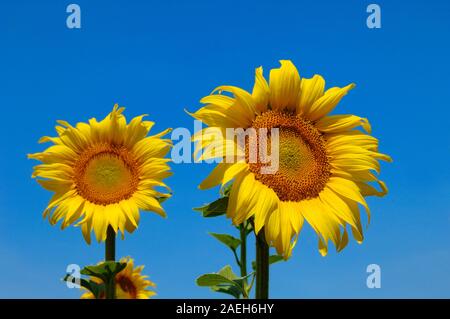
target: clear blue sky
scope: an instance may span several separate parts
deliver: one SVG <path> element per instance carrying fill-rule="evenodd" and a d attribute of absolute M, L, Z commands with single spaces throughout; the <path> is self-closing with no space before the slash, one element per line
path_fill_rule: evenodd
<path fill-rule="evenodd" d="M 68 263 L 92 264 L 103 257 L 103 246 L 95 243 L 87 247 L 77 227 L 61 231 L 41 218 L 41 213 L 51 195 L 30 178 L 34 162 L 26 158 L 26 154 L 44 149 L 36 143 L 40 136 L 52 134 L 55 120 L 63 119 L 72 123 L 106 115 L 115 103 L 125 106 L 128 117 L 146 113 L 157 122 L 156 130 L 172 127 L 192 127 L 193 121 L 182 109 L 196 110 L 200 99 L 219 84 L 232 84 L 251 90 L 255 67 L 262 65 L 267 69 L 278 66 L 278 59 L 292 59 L 302 75 L 322 74 L 330 86 L 355 82 L 357 86 L 340 105 L 339 112 L 368 116 L 373 126 L 373 134 L 381 139 L 381 150 L 394 157 L 394 163 L 382 166 L 382 176 L 390 188 L 388 197 L 369 199 L 374 216 L 362 246 L 352 242 L 340 255 L 332 251 L 325 259 L 318 254 L 316 235 L 306 226 L 291 261 L 272 266 L 271 295 L 278 298 L 313 297 L 450 297 L 450 183 L 449 164 L 450 68 L 449 59 L 450 3 L 446 1 L 376 1 L 382 7 L 382 29 L 370 31 L 365 25 L 367 1 L 157 1 L 98 1 L 76 0 L 82 11 L 82 30 L 70 30 L 65 25 L 67 1 L 10 1 L 0 3 L 0 104 L 2 109 L 0 172 L 0 297 L 77 298 L 80 294 L 60 282 Z M 227 219 L 204 220 L 190 209 L 215 198 L 217 190 L 199 191 L 196 186 L 212 167 L 208 164 L 173 165 L 174 176 L 167 180 L 175 194 L 165 205 L 169 216 L 165 220 L 154 214 L 143 214 L 139 230 L 118 243 L 118 256 L 132 255 L 138 264 L 146 264 L 145 272 L 158 284 L 158 298 L 188 298 L 219 297 L 205 288 L 196 287 L 194 280 L 199 274 L 215 271 L 233 260 L 227 249 L 208 236 L 207 231 L 224 232 L 232 229 Z M 382 289 L 366 288 L 366 265 L 378 263 L 382 270 Z"/>

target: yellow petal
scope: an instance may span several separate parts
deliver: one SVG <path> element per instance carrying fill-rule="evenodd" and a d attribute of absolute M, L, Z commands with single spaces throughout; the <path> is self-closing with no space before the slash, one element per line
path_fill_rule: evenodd
<path fill-rule="evenodd" d="M 377 182 L 381 189 L 381 191 L 378 190 L 374 187 L 368 184 L 361 182 L 355 182 L 356 184 L 359 188 L 363 196 L 376 196 L 381 197 L 385 196 L 388 192 L 388 190 L 386 184 L 382 181 L 378 180 L 375 182 Z"/>
<path fill-rule="evenodd" d="M 235 112 L 238 110 L 242 112 L 242 116 L 245 118 L 247 125 L 243 126 L 245 127 L 250 124 L 254 120 L 255 116 L 255 103 L 253 99 L 251 94 L 244 90 L 238 87 L 232 86 L 219 86 L 212 92 L 217 92 L 217 91 L 221 92 L 223 91 L 232 93 L 234 95 L 236 103 L 230 107 L 230 111 Z"/>
<path fill-rule="evenodd" d="M 282 251 L 277 252 L 280 253 L 287 259 L 290 255 L 291 240 L 294 234 L 291 222 L 291 217 L 294 207 L 293 203 L 280 201 L 279 207 L 280 223 L 280 232 L 282 248 Z"/>
<path fill-rule="evenodd" d="M 332 149 L 343 146 L 359 146 L 367 150 L 371 150 L 376 151 L 378 150 L 378 141 L 375 137 L 371 136 L 359 131 L 355 130 L 350 130 L 352 131 L 348 131 L 337 133 L 332 133 L 324 135 L 327 145 L 327 149 Z"/>
<path fill-rule="evenodd" d="M 73 184 L 74 183 L 70 181 L 52 180 L 47 180 L 37 179 L 37 181 L 41 186 L 47 190 L 54 192 L 61 193 L 65 193 L 70 190 Z"/>
<path fill-rule="evenodd" d="M 258 114 L 267 111 L 268 106 L 269 102 L 270 92 L 269 86 L 266 80 L 263 75 L 263 69 L 264 68 L 260 67 L 255 70 L 255 82 L 252 93 L 252 96 L 255 103 L 255 109 Z"/>
<path fill-rule="evenodd" d="M 268 216 L 268 220 L 264 229 L 265 229 L 265 237 L 267 242 L 272 246 L 277 239 L 280 233 L 280 210 L 278 207 L 278 209 L 274 211 Z"/>
<path fill-rule="evenodd" d="M 366 210 L 368 216 L 370 221 L 370 210 L 357 185 L 353 182 L 349 180 L 343 178 L 337 177 L 330 177 L 329 182 L 328 180 L 327 186 L 337 193 L 362 205 Z"/>
<path fill-rule="evenodd" d="M 309 79 L 303 78 L 301 81 L 301 89 L 299 98 L 299 102 L 297 106 L 297 114 L 303 114 L 307 116 L 309 114 L 311 107 L 315 101 L 319 99 L 324 93 L 325 84 L 325 80 L 319 75 L 315 75 Z"/>
<path fill-rule="evenodd" d="M 235 176 L 248 168 L 248 165 L 245 163 L 219 163 L 212 171 L 210 174 L 199 186 L 200 189 L 207 189 L 219 185 L 224 185 L 231 181 Z"/>
<path fill-rule="evenodd" d="M 337 247 L 337 251 L 339 252 L 343 250 L 347 245 L 349 240 L 348 239 L 348 234 L 346 229 L 344 227 L 344 231 L 342 236 L 341 239 L 339 246 Z"/>
<path fill-rule="evenodd" d="M 363 118 L 353 115 L 332 115 L 330 116 L 326 116 L 320 119 L 315 125 L 320 131 L 328 133 L 335 133 L 350 130 L 359 126 L 362 126 L 367 133 L 371 133 L 371 127 L 369 122 L 367 118 Z"/>
<path fill-rule="evenodd" d="M 136 143 L 146 137 L 149 131 L 154 124 L 154 122 L 145 121 L 148 124 L 144 124 L 143 119 L 145 115 L 141 115 L 132 119 L 130 123 L 128 125 L 125 138 L 124 143 L 128 148 L 132 148 Z"/>
<path fill-rule="evenodd" d="M 249 217 L 255 202 L 257 202 L 260 197 L 257 186 L 256 186 L 258 182 L 255 179 L 252 173 L 245 175 L 240 184 L 238 195 L 236 203 L 236 209 L 237 213 L 232 222 L 236 225 L 240 224 Z"/>
<path fill-rule="evenodd" d="M 71 199 L 70 202 L 67 207 L 67 212 L 64 217 L 64 220 L 61 226 L 62 229 L 66 228 L 69 225 L 73 223 L 81 217 L 83 213 L 85 200 L 80 196 L 76 196 Z"/>
<path fill-rule="evenodd" d="M 364 239 L 363 234 L 360 230 L 362 227 L 360 223 L 357 227 L 355 227 L 351 226 L 352 234 L 354 238 L 359 244 L 362 243 L 363 239 Z M 343 198 L 343 199 L 347 204 L 349 208 L 350 208 L 354 215 L 359 215 L 359 208 L 358 203 L 352 200 L 347 198 Z"/>
<path fill-rule="evenodd" d="M 227 128 L 242 127 L 241 123 L 236 121 L 236 120 L 226 115 L 231 112 L 227 111 L 225 112 L 211 109 L 210 105 L 207 106 L 200 109 L 194 113 L 186 112 L 190 115 L 196 119 L 201 121 L 207 125 L 211 127 L 220 127 Z"/>
<path fill-rule="evenodd" d="M 353 83 L 343 88 L 332 88 L 327 90 L 324 95 L 314 102 L 309 112 L 306 116 L 310 121 L 315 121 L 326 115 L 334 109 L 340 101 L 355 85 Z"/>
<path fill-rule="evenodd" d="M 254 175 L 245 171 L 243 171 L 237 175 L 234 182 L 230 192 L 229 200 L 227 208 L 227 217 L 232 218 L 233 223 L 236 225 L 240 224 L 246 218 L 248 211 L 248 207 L 252 200 L 253 195 L 255 194 L 255 190 L 254 186 L 255 182 Z"/>
<path fill-rule="evenodd" d="M 111 204 L 105 207 L 105 216 L 107 219 L 107 223 L 109 227 L 109 225 L 112 227 L 116 233 L 118 232 L 120 217 L 123 214 L 121 209 L 119 205 L 117 204 Z"/>
<path fill-rule="evenodd" d="M 122 200 L 119 204 L 123 212 L 124 212 L 128 219 L 134 227 L 135 228 L 137 228 L 139 223 L 140 217 L 139 211 L 137 206 L 133 200 Z"/>
<path fill-rule="evenodd" d="M 297 234 L 299 234 L 302 228 L 304 223 L 304 219 L 300 211 L 301 208 L 299 204 L 298 206 L 298 203 L 293 203 L 293 209 L 290 210 L 290 217 L 292 226 L 294 230 Z"/>
<path fill-rule="evenodd" d="M 90 235 L 92 228 L 92 220 L 90 219 L 91 220 L 84 222 L 86 223 L 81 224 L 81 226 L 82 234 L 87 244 L 90 245 L 91 241 L 91 237 Z"/>
<path fill-rule="evenodd" d="M 106 239 L 107 227 L 108 226 L 107 221 L 105 214 L 105 210 L 104 206 L 98 205 L 94 205 L 93 210 L 94 208 L 94 211 L 92 215 L 92 224 L 96 238 L 98 242 L 104 241 Z"/>
<path fill-rule="evenodd" d="M 136 192 L 133 196 L 133 198 L 136 202 L 138 207 L 143 210 L 148 211 L 152 211 L 163 217 L 166 217 L 166 214 L 164 210 L 156 199 L 150 196 L 146 196 L 141 193 L 143 192 Z"/>
<path fill-rule="evenodd" d="M 327 243 L 326 244 L 320 236 L 318 239 L 318 248 L 319 252 L 322 256 L 326 256 L 328 252 L 328 248 Z"/>
<path fill-rule="evenodd" d="M 329 239 L 332 240 L 336 247 L 338 246 L 341 238 L 339 226 L 335 219 L 330 218 L 330 213 L 317 197 L 309 200 L 305 200 L 298 203 L 300 206 L 302 214 L 306 220 L 311 226 L 315 230 L 319 237 L 323 237 L 324 241 L 321 243 L 326 246 Z"/>
<path fill-rule="evenodd" d="M 251 112 L 242 105 L 245 101 L 238 100 L 235 98 L 220 94 L 212 94 L 202 98 L 200 102 L 207 105 L 195 112 L 196 117 L 202 117 L 202 121 L 211 127 L 214 126 L 209 119 L 212 116 L 226 117 L 226 121 L 233 124 L 227 127 L 246 127 L 250 125 L 254 114 Z"/>
<path fill-rule="evenodd" d="M 270 71 L 270 79 L 269 83 L 270 91 L 270 105 L 273 110 L 281 111 L 284 110 L 295 111 L 298 104 L 301 83 L 299 74 L 296 68 L 292 62 L 288 60 L 280 60 L 281 67 Z"/>
<path fill-rule="evenodd" d="M 255 225 L 255 231 L 257 235 L 267 221 L 267 217 L 271 215 L 274 211 L 278 209 L 279 200 L 277 196 L 273 190 L 267 187 L 259 182 L 254 183 L 256 184 L 260 184 L 260 187 L 257 188 L 260 194 L 259 199 L 256 204 L 253 208 L 254 221 Z"/>

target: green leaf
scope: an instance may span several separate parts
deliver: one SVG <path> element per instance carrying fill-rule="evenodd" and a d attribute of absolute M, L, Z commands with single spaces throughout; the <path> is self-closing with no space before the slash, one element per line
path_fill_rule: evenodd
<path fill-rule="evenodd" d="M 272 255 L 270 256 L 269 257 L 269 265 L 274 264 L 281 261 L 284 261 L 284 258 L 282 256 L 278 255 Z M 252 269 L 255 270 L 256 270 L 256 262 L 254 261 L 252 261 Z"/>
<path fill-rule="evenodd" d="M 171 194 L 169 194 L 165 196 L 156 197 L 157 200 L 160 204 L 164 202 L 169 198 L 170 198 Z"/>
<path fill-rule="evenodd" d="M 218 286 L 211 287 L 212 290 L 216 292 L 228 294 L 232 296 L 237 299 L 239 299 L 241 295 L 241 290 L 235 286 L 233 285 L 228 285 L 226 286 L 222 286 L 218 287 Z"/>
<path fill-rule="evenodd" d="M 105 283 L 110 281 L 115 275 L 121 271 L 126 267 L 126 263 L 122 263 L 111 261 L 107 261 L 97 265 L 87 266 L 82 269 L 80 273 L 84 275 L 96 277 L 101 279 Z"/>
<path fill-rule="evenodd" d="M 210 235 L 217 239 L 219 241 L 227 246 L 234 251 L 240 246 L 241 242 L 241 240 L 230 235 L 226 234 L 210 233 Z"/>
<path fill-rule="evenodd" d="M 203 217 L 214 217 L 222 215 L 224 215 L 226 212 L 228 204 L 228 197 L 223 197 L 201 207 L 194 208 L 195 211 L 197 211 L 201 212 Z"/>
<path fill-rule="evenodd" d="M 218 271 L 218 275 L 219 274 L 226 278 L 230 280 L 234 280 L 239 278 L 233 271 L 231 266 L 229 265 L 227 265 Z"/>
<path fill-rule="evenodd" d="M 197 284 L 200 286 L 205 286 L 209 287 L 221 285 L 226 284 L 235 285 L 235 284 L 232 280 L 228 279 L 225 277 L 216 273 L 209 273 L 211 274 L 206 274 L 201 276 L 197 278 Z"/>
<path fill-rule="evenodd" d="M 92 266 L 86 266 L 81 270 L 81 274 L 101 279 L 103 284 L 104 288 L 105 295 L 107 299 L 114 299 L 115 291 L 115 283 L 114 285 L 115 276 L 126 267 L 127 264 L 118 262 L 111 261 L 107 261 L 100 264 Z"/>
<path fill-rule="evenodd" d="M 232 280 L 239 278 L 237 276 L 232 270 L 231 266 L 227 265 L 221 269 L 216 273 L 213 273 L 205 274 L 197 278 L 197 284 L 200 286 L 214 286 L 224 284 L 229 284 L 233 285 L 237 284 Z"/>
<path fill-rule="evenodd" d="M 95 282 L 91 281 L 85 281 L 89 283 L 89 286 L 85 288 L 92 292 L 96 299 L 99 299 L 103 296 L 105 296 L 105 285 L 103 284 L 99 284 Z"/>
<path fill-rule="evenodd" d="M 231 183 L 227 185 L 223 188 L 223 195 L 227 197 L 229 196 L 231 189 L 233 184 Z"/>
<path fill-rule="evenodd" d="M 198 286 L 209 287 L 214 291 L 224 293 L 231 295 L 236 298 L 240 298 L 240 296 L 246 294 L 243 282 L 245 278 L 237 276 L 232 270 L 231 266 L 227 265 L 220 270 L 216 273 L 205 274 L 197 278 L 196 282 Z"/>
<path fill-rule="evenodd" d="M 252 231 L 253 233 L 254 228 L 253 230 L 253 225 L 252 223 L 247 221 L 244 225 L 245 225 L 245 236 L 248 236 Z"/>
<path fill-rule="evenodd" d="M 271 255 L 269 258 L 269 265 L 282 261 L 284 261 L 284 258 L 282 256 L 278 255 Z"/>
<path fill-rule="evenodd" d="M 99 284 L 93 281 L 91 281 L 84 279 L 80 279 L 80 286 L 86 289 L 92 293 L 96 299 L 99 299 L 103 294 L 104 296 L 105 289 L 105 285 L 103 284 Z M 64 281 L 73 282 L 72 280 L 73 278 L 71 274 L 66 274 L 66 275 L 63 279 Z"/>

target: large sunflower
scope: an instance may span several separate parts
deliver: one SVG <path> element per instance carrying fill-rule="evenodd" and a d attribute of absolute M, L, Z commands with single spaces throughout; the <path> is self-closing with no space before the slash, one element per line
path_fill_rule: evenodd
<path fill-rule="evenodd" d="M 164 217 L 165 213 L 157 199 L 171 196 L 154 188 L 158 187 L 169 188 L 161 181 L 172 174 L 165 157 L 171 146 L 171 140 L 160 138 L 170 130 L 146 137 L 154 123 L 143 119 L 144 115 L 136 117 L 127 124 L 125 116 L 121 113 L 125 110 L 115 105 L 111 113 L 99 122 L 94 118 L 87 123 L 77 123 L 75 127 L 64 121 L 58 121 L 56 128 L 58 137 L 42 137 L 39 142 L 50 142 L 54 144 L 41 153 L 30 154 L 29 158 L 40 160 L 42 164 L 35 166 L 32 176 L 36 178 L 40 185 L 54 194 L 43 214 L 53 225 L 62 220 L 62 228 L 79 221 L 76 225 L 80 225 L 85 239 L 90 244 L 90 234 L 93 229 L 98 241 L 105 241 L 107 233 L 107 229 L 110 225 L 116 233 L 120 230 L 123 236 L 125 230 L 132 232 L 137 228 L 140 216 L 139 210 L 153 211 Z"/>
<path fill-rule="evenodd" d="M 349 224 L 356 241 L 362 242 L 363 234 L 359 210 L 361 204 L 370 216 L 369 208 L 364 198 L 371 195 L 384 196 L 387 192 L 387 186 L 374 175 L 380 171 L 379 160 L 391 161 L 390 157 L 378 152 L 378 140 L 370 135 L 371 128 L 367 119 L 352 115 L 328 115 L 355 85 L 351 84 L 344 87 L 335 87 L 325 90 L 325 80 L 319 75 L 301 79 L 297 70 L 291 61 L 283 60 L 279 69 L 271 69 L 269 83 L 264 79 L 262 67 L 256 69 L 255 83 L 252 94 L 235 86 L 221 86 L 200 101 L 206 105 L 191 115 L 224 134 L 225 128 L 279 128 L 279 170 L 273 174 L 261 174 L 261 162 L 252 163 L 247 158 L 230 164 L 223 160 L 200 185 L 201 190 L 221 184 L 224 185 L 233 180 L 227 211 L 227 215 L 236 225 L 253 218 L 256 234 L 263 228 L 266 241 L 285 257 L 289 257 L 305 219 L 319 236 L 319 253 L 326 255 L 330 239 L 339 251 L 345 247 L 348 241 L 347 228 Z M 203 151 L 202 159 L 214 158 L 238 147 L 234 139 L 218 143 L 215 139 L 207 138 L 212 129 L 206 128 L 194 135 L 193 140 L 198 142 L 196 152 Z M 374 183 L 379 185 L 380 191 L 374 187 Z M 212 145 L 216 152 L 211 152 Z M 217 151 L 218 146 L 224 148 Z"/>
<path fill-rule="evenodd" d="M 134 261 L 129 257 L 119 259 L 121 263 L 126 263 L 126 267 L 116 275 L 115 279 L 116 291 L 115 291 L 117 299 L 147 299 L 157 294 L 153 291 L 147 289 L 150 287 L 156 287 L 156 285 L 151 281 L 147 279 L 148 277 L 141 274 L 144 266 L 134 267 Z M 94 295 L 90 292 L 86 292 L 80 297 L 83 299 L 95 299 Z M 90 280 L 98 284 L 104 283 L 98 277 L 91 277 Z M 100 296 L 102 300 L 106 296 Z"/>

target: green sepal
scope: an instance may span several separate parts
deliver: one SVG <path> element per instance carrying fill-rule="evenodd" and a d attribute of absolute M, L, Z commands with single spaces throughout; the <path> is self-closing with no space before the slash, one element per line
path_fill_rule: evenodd
<path fill-rule="evenodd" d="M 209 234 L 222 243 L 234 251 L 241 245 L 241 240 L 233 236 L 226 234 L 213 233 L 209 233 Z"/>
<path fill-rule="evenodd" d="M 228 197 L 222 197 L 210 203 L 200 207 L 194 208 L 192 208 L 196 211 L 197 211 L 201 212 L 203 217 L 215 217 L 220 216 L 226 214 L 226 212 L 228 204 Z"/>
<path fill-rule="evenodd" d="M 285 259 L 280 255 L 273 255 L 269 256 L 269 265 L 274 264 L 278 262 L 282 261 Z M 256 261 L 252 261 L 252 269 L 255 270 L 256 270 Z"/>
<path fill-rule="evenodd" d="M 171 197 L 172 194 L 166 194 L 168 195 L 156 197 L 156 199 L 160 204 L 164 203 L 167 199 Z"/>
<path fill-rule="evenodd" d="M 247 292 L 245 288 L 245 279 L 252 275 L 251 274 L 245 277 L 238 277 L 232 270 L 231 266 L 227 265 L 220 270 L 216 273 L 211 273 L 202 275 L 196 279 L 197 286 L 208 287 L 214 291 L 228 294 L 238 299 L 242 296 L 247 297 Z"/>
<path fill-rule="evenodd" d="M 108 282 L 112 279 L 114 279 L 117 274 L 125 268 L 127 264 L 118 262 L 110 261 L 106 261 L 97 265 L 87 266 L 82 269 L 80 273 L 84 275 L 100 278 L 104 283 Z"/>
<path fill-rule="evenodd" d="M 104 297 L 105 289 L 105 285 L 103 284 L 96 283 L 96 282 L 80 278 L 80 286 L 84 288 L 92 293 L 96 299 L 98 299 L 103 295 Z M 63 281 L 69 282 L 73 283 L 72 278 L 73 280 L 73 276 L 70 274 L 66 274 L 66 275 L 63 279 Z"/>

